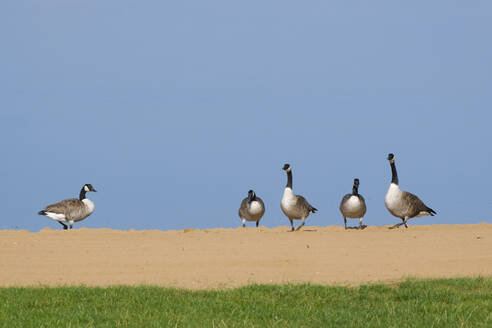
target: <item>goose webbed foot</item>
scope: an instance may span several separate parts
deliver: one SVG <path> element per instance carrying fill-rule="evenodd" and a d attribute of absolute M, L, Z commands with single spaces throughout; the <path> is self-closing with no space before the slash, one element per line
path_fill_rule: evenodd
<path fill-rule="evenodd" d="M 395 226 L 390 227 L 390 229 L 398 228 L 402 225 L 403 225 L 407 228 L 408 228 L 407 224 L 408 218 L 404 218 L 406 219 L 402 219 L 402 222 L 394 225 Z"/>
<path fill-rule="evenodd" d="M 344 223 L 345 231 L 347 228 L 347 221 L 345 217 L 344 218 Z"/>
<path fill-rule="evenodd" d="M 63 230 L 67 230 L 68 229 L 67 225 L 66 225 L 63 223 L 59 221 L 58 222 L 63 226 Z"/>
<path fill-rule="evenodd" d="M 296 231 L 299 231 L 301 228 L 302 227 L 305 225 L 305 217 L 304 219 L 303 217 L 302 222 L 296 229 Z"/>
<path fill-rule="evenodd" d="M 259 225 L 259 221 L 256 221 L 256 227 L 260 226 Z"/>
<path fill-rule="evenodd" d="M 390 227 L 389 228 L 389 229 L 393 229 L 398 228 L 403 224 L 401 223 L 399 223 L 394 225 Z"/>

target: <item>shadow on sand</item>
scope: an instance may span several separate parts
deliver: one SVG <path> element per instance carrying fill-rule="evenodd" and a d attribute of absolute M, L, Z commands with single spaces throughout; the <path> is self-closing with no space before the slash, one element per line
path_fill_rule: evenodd
<path fill-rule="evenodd" d="M 357 225 L 357 227 L 348 227 L 344 230 L 363 230 L 368 227 L 366 226 L 368 225 L 362 225 L 360 229 Z"/>

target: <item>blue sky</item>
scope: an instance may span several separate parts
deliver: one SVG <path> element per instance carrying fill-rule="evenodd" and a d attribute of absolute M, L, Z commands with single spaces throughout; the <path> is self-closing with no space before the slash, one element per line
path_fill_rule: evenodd
<path fill-rule="evenodd" d="M 0 91 L 0 141 L 3 150 L 0 229 L 23 229 L 62 228 L 56 222 L 36 214 L 43 206 L 65 198 L 76 197 L 83 183 L 91 183 L 100 192 L 88 195 L 97 204 L 94 214 L 74 227 L 129 229 L 167 229 L 233 227 L 241 226 L 236 209 L 251 187 L 265 202 L 268 209 L 261 223 L 269 227 L 289 224 L 278 206 L 287 179 L 281 168 L 286 161 L 293 166 L 294 192 L 303 195 L 320 211 L 308 218 L 307 225 L 344 225 L 338 206 L 343 195 L 351 191 L 353 177 L 359 177 L 368 208 L 364 223 L 374 226 L 397 223 L 384 206 L 384 196 L 391 179 L 387 153 L 395 152 L 401 188 L 415 193 L 439 215 L 414 219 L 411 224 L 465 223 L 492 222 L 491 174 L 492 106 L 492 3 L 485 1 L 414 1 L 403 4 L 392 1 L 167 1 L 33 1 L 9 0 L 0 2 Z"/>

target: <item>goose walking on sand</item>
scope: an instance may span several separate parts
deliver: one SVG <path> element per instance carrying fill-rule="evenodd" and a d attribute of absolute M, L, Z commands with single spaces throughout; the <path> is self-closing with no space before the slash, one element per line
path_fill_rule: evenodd
<path fill-rule="evenodd" d="M 395 159 L 394 154 L 390 153 L 387 158 L 390 163 L 392 174 L 392 179 L 389 188 L 385 197 L 385 204 L 389 212 L 394 216 L 400 218 L 402 222 L 394 225 L 389 229 L 398 228 L 403 225 L 408 229 L 407 221 L 412 218 L 430 215 L 431 217 L 437 213 L 434 210 L 428 207 L 415 195 L 409 192 L 400 190 L 399 183 L 395 163 Z"/>
<path fill-rule="evenodd" d="M 248 197 L 244 198 L 241 203 L 238 213 L 239 216 L 242 220 L 242 226 L 245 227 L 246 225 L 246 221 L 256 221 L 256 227 L 258 227 L 260 221 L 265 212 L 265 206 L 261 198 L 257 197 L 253 190 L 248 190 Z"/>
<path fill-rule="evenodd" d="M 362 229 L 362 223 L 363 217 L 366 212 L 366 205 L 363 196 L 358 193 L 359 179 L 355 178 L 353 184 L 353 189 L 351 194 L 346 194 L 343 198 L 340 205 L 340 210 L 344 218 L 345 229 L 347 229 L 347 218 L 359 218 L 359 229 Z"/>
<path fill-rule="evenodd" d="M 43 210 L 38 212 L 39 215 L 45 216 L 59 222 L 66 231 L 67 227 L 67 222 L 72 230 L 73 226 L 73 222 L 78 222 L 86 218 L 93 213 L 95 207 L 93 202 L 86 197 L 86 192 L 96 192 L 96 191 L 91 184 L 85 184 L 82 188 L 79 195 L 79 199 L 73 198 L 63 200 L 54 204 L 49 205 Z"/>
<path fill-rule="evenodd" d="M 283 195 L 281 202 L 281 208 L 283 212 L 289 219 L 291 226 L 292 231 L 294 231 L 293 220 L 302 220 L 301 224 L 294 230 L 298 230 L 305 225 L 305 220 L 311 213 L 315 213 L 317 209 L 310 205 L 306 199 L 302 196 L 294 194 L 292 188 L 293 181 L 292 176 L 292 170 L 290 164 L 284 164 L 283 169 L 287 174 L 287 183 Z"/>

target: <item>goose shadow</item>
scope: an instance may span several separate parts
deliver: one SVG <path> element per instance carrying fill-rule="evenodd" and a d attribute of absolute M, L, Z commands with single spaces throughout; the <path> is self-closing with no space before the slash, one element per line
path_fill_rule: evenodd
<path fill-rule="evenodd" d="M 286 232 L 299 232 L 303 231 L 308 232 L 316 232 L 319 230 L 315 229 L 301 229 L 299 230 L 289 230 Z"/>
<path fill-rule="evenodd" d="M 362 225 L 359 229 L 358 225 L 357 227 L 348 227 L 344 230 L 363 230 L 367 228 L 369 226 L 365 225 Z"/>

